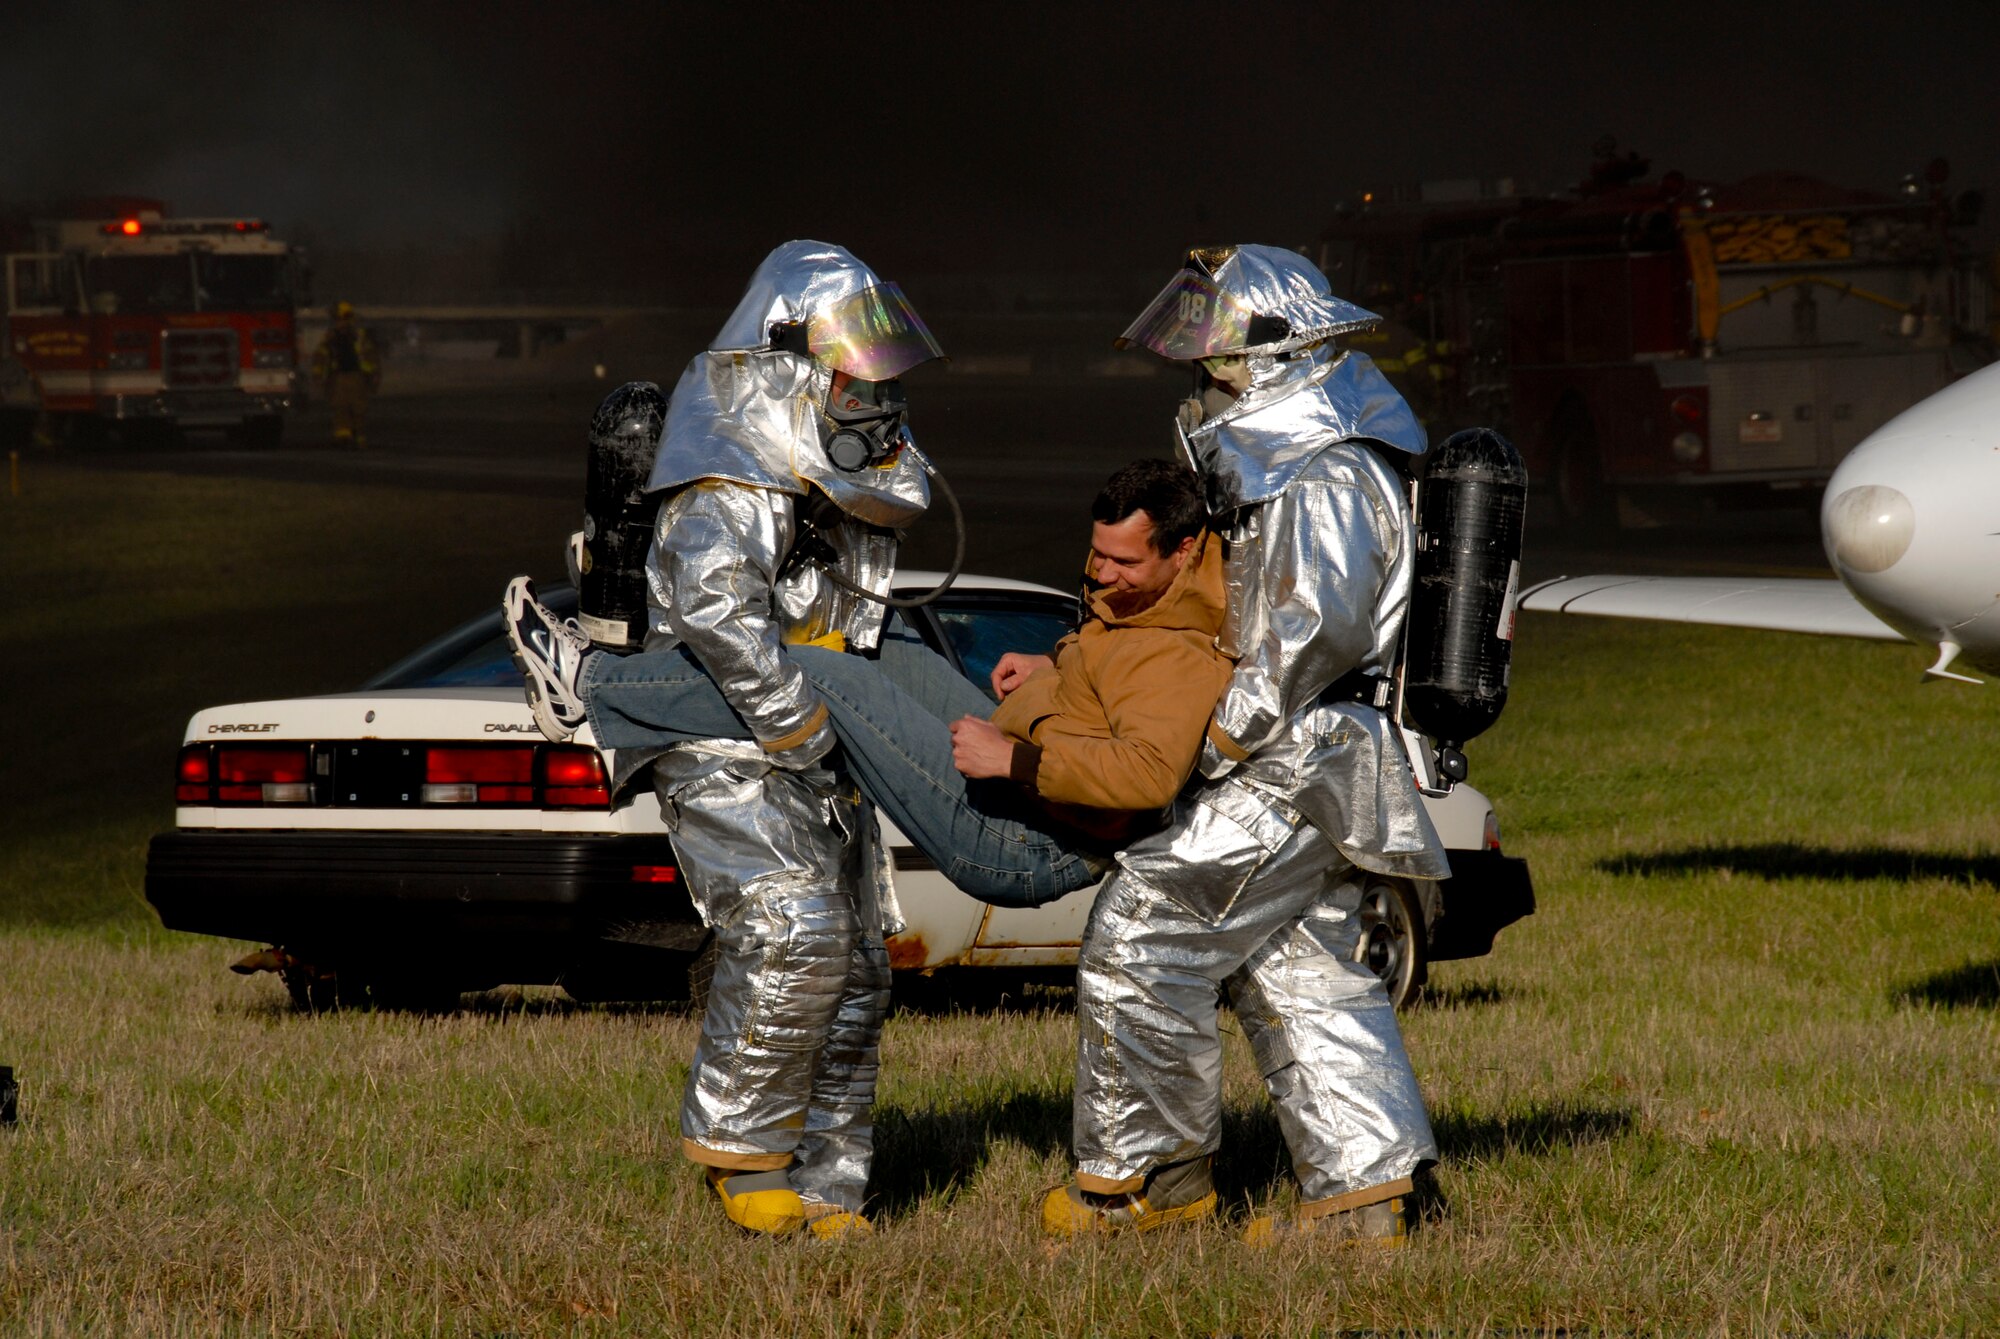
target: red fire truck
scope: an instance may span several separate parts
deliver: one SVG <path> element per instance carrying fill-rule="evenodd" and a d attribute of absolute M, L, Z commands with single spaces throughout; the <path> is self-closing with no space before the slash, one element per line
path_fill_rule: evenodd
<path fill-rule="evenodd" d="M 0 344 L 0 402 L 16 423 L 41 414 L 60 438 L 92 441 L 113 426 L 166 425 L 225 428 L 246 445 L 275 446 L 298 393 L 295 312 L 305 277 L 299 255 L 255 218 L 172 218 L 159 201 L 121 201 L 81 207 L 77 217 L 33 220 L 6 231 L 4 344 Z"/>
<path fill-rule="evenodd" d="M 1649 181 L 1643 159 L 1604 156 L 1586 183 L 1562 198 L 1519 195 L 1506 183 L 1438 183 L 1397 199 L 1366 198 L 1343 207 L 1323 236 L 1320 258 L 1336 289 L 1390 318 L 1384 328 L 1354 343 L 1377 359 L 1435 432 L 1491 424 L 1513 436 L 1554 514 L 1573 525 L 1661 520 L 1707 498 L 1772 502 L 1772 490 L 1817 490 L 1847 450 L 1897 412 L 1993 358 L 1985 268 L 1969 240 L 1978 198 L 1948 199 L 1942 161 L 1894 195 L 1848 190 L 1796 175 L 1770 173 L 1729 185 L 1693 183 L 1675 172 Z"/>

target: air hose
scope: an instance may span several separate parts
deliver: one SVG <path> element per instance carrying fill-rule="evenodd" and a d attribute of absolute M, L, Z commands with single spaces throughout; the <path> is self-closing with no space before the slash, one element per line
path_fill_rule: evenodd
<path fill-rule="evenodd" d="M 830 564 L 820 563 L 820 572 L 833 586 L 858 597 L 896 609 L 914 608 L 930 603 L 948 591 L 962 570 L 966 549 L 966 527 L 961 507 L 947 481 L 931 462 L 924 460 L 926 472 L 942 494 L 951 512 L 955 531 L 955 546 L 952 561 L 943 578 L 933 589 L 915 596 L 901 597 L 879 594 L 852 581 Z"/>

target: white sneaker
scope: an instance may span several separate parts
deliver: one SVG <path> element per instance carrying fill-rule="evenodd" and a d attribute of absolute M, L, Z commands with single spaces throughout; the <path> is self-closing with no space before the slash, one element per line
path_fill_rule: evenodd
<path fill-rule="evenodd" d="M 570 739 L 587 719 L 578 683 L 585 656 L 591 652 L 591 642 L 574 620 L 561 620 L 536 601 L 533 583 L 528 576 L 517 576 L 509 582 L 501 606 L 514 663 L 524 676 L 525 696 L 540 729 L 554 743 Z"/>

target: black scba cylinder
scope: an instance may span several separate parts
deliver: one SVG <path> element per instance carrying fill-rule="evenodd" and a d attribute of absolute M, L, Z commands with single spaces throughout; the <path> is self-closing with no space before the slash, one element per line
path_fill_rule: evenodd
<path fill-rule="evenodd" d="M 1503 436 L 1486 428 L 1457 432 L 1431 453 L 1419 490 L 1416 554 L 1403 697 L 1408 723 L 1445 745 L 1447 773 L 1463 780 L 1463 763 L 1455 749 L 1496 722 L 1506 702 L 1518 585 L 1527 476 L 1518 452 Z"/>
<path fill-rule="evenodd" d="M 601 403 L 592 419 L 586 486 L 583 550 L 579 558 L 579 623 L 598 648 L 635 651 L 643 642 L 647 623 L 645 565 L 659 503 L 658 496 L 646 493 L 669 399 L 654 382 L 630 382 L 613 391 Z"/>

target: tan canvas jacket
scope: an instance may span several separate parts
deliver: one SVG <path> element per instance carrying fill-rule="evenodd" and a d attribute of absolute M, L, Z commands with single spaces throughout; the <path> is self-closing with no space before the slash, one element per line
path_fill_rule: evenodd
<path fill-rule="evenodd" d="M 1155 602 L 1136 613 L 1127 613 L 1132 598 L 1104 590 L 1092 595 L 1084 625 L 1056 646 L 1053 668 L 1040 669 L 999 705 L 991 721 L 1017 743 L 1014 776 L 1058 808 L 1059 816 L 1086 831 L 1108 836 L 1125 835 L 1129 811 L 1159 811 L 1171 802 L 1191 772 L 1214 706 L 1230 675 L 1233 662 L 1215 647 L 1224 611 L 1222 545 L 1214 535 L 1202 535 L 1198 551 Z"/>

